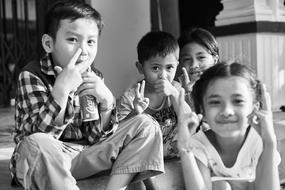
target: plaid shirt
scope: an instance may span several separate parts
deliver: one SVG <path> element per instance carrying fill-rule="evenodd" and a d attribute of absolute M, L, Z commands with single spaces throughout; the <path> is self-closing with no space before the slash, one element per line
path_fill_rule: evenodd
<path fill-rule="evenodd" d="M 40 61 L 40 65 L 37 61 L 26 66 L 20 74 L 18 80 L 15 113 L 15 127 L 14 140 L 17 145 L 24 137 L 37 132 L 50 133 L 57 139 L 63 140 L 78 140 L 87 139 L 90 144 L 94 144 L 103 140 L 115 132 L 117 128 L 118 124 L 117 110 L 114 104 L 107 130 L 103 130 L 100 119 L 98 120 L 87 122 L 82 122 L 80 111 L 79 99 L 78 95 L 70 94 L 68 98 L 64 119 L 64 125 L 56 125 L 55 120 L 61 109 L 60 107 L 51 94 L 56 76 L 53 66 L 49 58 L 45 57 Z M 14 153 L 10 163 L 11 174 L 15 174 L 15 166 Z M 103 79 L 102 73 L 95 69 L 91 70 Z"/>
<path fill-rule="evenodd" d="M 101 125 L 100 119 L 95 121 L 87 122 L 82 122 L 80 111 L 79 96 L 71 93 L 68 98 L 64 120 L 64 125 L 56 125 L 54 121 L 61 109 L 51 94 L 56 76 L 51 61 L 46 57 L 40 61 L 40 76 L 36 76 L 36 72 L 24 70 L 20 73 L 17 86 L 16 106 L 15 115 L 15 131 L 14 140 L 16 144 L 21 141 L 23 137 L 37 132 L 50 133 L 57 139 L 64 140 L 80 140 L 84 138 L 88 140 L 90 144 L 95 144 L 116 131 L 118 123 L 117 111 L 114 106 L 109 124 L 108 130 L 104 131 Z M 98 70 L 92 69 L 93 71 L 103 79 L 102 75 Z M 50 77 L 51 81 L 45 80 L 43 76 Z"/>

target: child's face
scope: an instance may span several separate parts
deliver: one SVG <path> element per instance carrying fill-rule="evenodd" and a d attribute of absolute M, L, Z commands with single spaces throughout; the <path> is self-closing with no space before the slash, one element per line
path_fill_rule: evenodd
<path fill-rule="evenodd" d="M 230 77 L 224 78 L 219 78 L 210 83 L 203 99 L 203 103 L 204 117 L 211 128 L 218 136 L 227 137 L 235 137 L 239 136 L 243 137 L 245 133 L 248 126 L 248 115 L 253 111 L 254 105 L 253 93 L 251 89 L 247 80 L 241 77 L 234 76 Z"/>
<path fill-rule="evenodd" d="M 189 75 L 190 81 L 196 81 L 200 76 L 204 70 L 215 64 L 217 58 L 211 55 L 204 47 L 197 43 L 193 42 L 192 43 L 186 44 L 180 51 L 180 63 L 182 67 L 185 67 Z"/>
<path fill-rule="evenodd" d="M 61 20 L 59 28 L 56 34 L 56 39 L 54 39 L 52 54 L 53 60 L 55 64 L 64 68 L 69 62 L 72 57 L 79 47 L 83 50 L 77 61 L 77 64 L 81 62 L 88 62 L 89 65 L 91 65 L 95 58 L 97 53 L 97 46 L 99 31 L 96 22 L 91 19 L 81 18 L 71 22 L 69 19 Z"/>
<path fill-rule="evenodd" d="M 145 76 L 146 85 L 150 85 L 154 84 L 157 80 L 164 79 L 169 80 L 167 81 L 172 82 L 175 76 L 176 71 L 178 64 L 178 50 L 177 52 L 169 54 L 168 55 L 164 57 L 158 56 L 152 57 L 144 62 L 142 65 L 141 73 Z"/>

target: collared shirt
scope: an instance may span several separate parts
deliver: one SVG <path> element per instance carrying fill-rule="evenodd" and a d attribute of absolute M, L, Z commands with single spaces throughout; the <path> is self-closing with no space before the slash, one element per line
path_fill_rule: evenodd
<path fill-rule="evenodd" d="M 61 109 L 59 105 L 55 100 L 51 94 L 56 76 L 52 63 L 49 57 L 45 57 L 39 62 L 34 62 L 27 65 L 20 74 L 18 79 L 17 88 L 15 112 L 15 125 L 14 140 L 16 144 L 16 150 L 19 143 L 24 137 L 37 132 L 50 133 L 57 139 L 63 140 L 71 140 L 75 141 L 84 139 L 88 140 L 89 144 L 94 144 L 102 141 L 115 132 L 118 126 L 117 107 L 114 105 L 107 128 L 107 130 L 104 130 L 100 119 L 94 121 L 82 122 L 80 110 L 79 97 L 73 93 L 69 94 L 64 119 L 64 125 L 56 125 L 55 120 Z M 12 180 L 13 184 L 17 183 L 17 179 L 15 177 L 15 150 L 10 161 L 9 167 L 11 172 Z M 94 68 L 91 70 L 103 79 L 102 73 Z"/>
<path fill-rule="evenodd" d="M 20 73 L 17 86 L 15 117 L 15 131 L 14 140 L 16 144 L 20 142 L 23 138 L 23 137 L 37 132 L 50 133 L 56 138 L 62 140 L 80 140 L 84 138 L 88 140 L 90 144 L 96 143 L 108 136 L 114 133 L 118 125 L 118 120 L 116 107 L 112 110 L 112 114 L 106 131 L 103 130 L 100 120 L 101 119 L 89 122 L 82 122 L 80 111 L 79 96 L 73 93 L 69 94 L 64 119 L 64 125 L 55 125 L 55 119 L 60 112 L 61 108 L 51 94 L 56 76 L 52 63 L 48 57 L 46 57 L 40 61 L 40 72 L 35 71 L 38 63 L 34 62 L 34 65 L 27 67 L 30 69 L 25 69 Z M 103 79 L 102 74 L 97 70 L 92 70 L 98 75 Z"/>

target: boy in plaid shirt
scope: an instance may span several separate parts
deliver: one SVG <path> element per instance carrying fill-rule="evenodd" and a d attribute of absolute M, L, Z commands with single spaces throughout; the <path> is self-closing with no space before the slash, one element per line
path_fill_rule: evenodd
<path fill-rule="evenodd" d="M 76 180 L 88 177 L 104 170 L 112 169 L 111 176 L 106 189 L 123 189 L 132 181 L 137 181 L 163 173 L 162 136 L 157 122 L 147 115 L 142 114 L 118 124 L 118 119 L 114 95 L 104 83 L 102 74 L 94 68 L 93 63 L 97 53 L 97 41 L 103 26 L 101 15 L 94 9 L 86 4 L 68 1 L 56 3 L 50 8 L 46 17 L 46 24 L 45 33 L 42 38 L 42 44 L 47 55 L 38 62 L 32 62 L 25 66 L 18 79 L 15 118 L 15 134 L 14 138 L 16 145 L 11 161 L 10 167 L 13 180 L 27 189 L 66 189 L 70 190 L 77 189 Z M 99 119 L 92 121 L 84 122 L 80 113 L 79 97 L 85 95 L 91 95 L 95 97 L 98 103 Z M 75 146 L 68 141 L 79 142 L 84 144 Z M 91 68 L 92 72 L 85 72 Z"/>

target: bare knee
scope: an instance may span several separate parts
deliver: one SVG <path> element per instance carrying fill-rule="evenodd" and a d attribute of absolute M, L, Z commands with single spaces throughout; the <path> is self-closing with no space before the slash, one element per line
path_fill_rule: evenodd
<path fill-rule="evenodd" d="M 232 189 L 230 184 L 226 181 L 216 181 L 212 183 L 212 189 L 215 190 L 230 190 Z"/>

